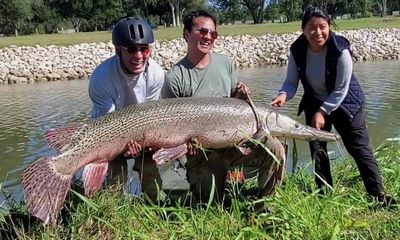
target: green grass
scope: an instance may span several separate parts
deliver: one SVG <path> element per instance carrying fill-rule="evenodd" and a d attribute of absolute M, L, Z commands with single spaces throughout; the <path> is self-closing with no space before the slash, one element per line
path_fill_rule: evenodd
<path fill-rule="evenodd" d="M 55 34 L 45 35 L 33 35 L 14 37 L 0 37 L 0 48 L 12 45 L 23 46 L 50 45 L 67 46 L 81 43 L 100 42 L 105 42 L 111 40 L 111 32 L 90 32 L 86 33 Z M 244 35 L 242 34 L 259 35 L 269 33 L 277 34 L 294 32 L 300 30 L 300 22 L 292 22 L 290 23 L 271 23 L 256 25 L 224 25 L 218 26 L 218 32 L 222 35 Z M 337 20 L 336 22 L 340 30 L 367 28 L 400 28 L 400 17 L 386 17 L 384 18 L 372 17 L 370 18 L 364 18 L 348 20 Z M 162 41 L 175 39 L 182 37 L 182 28 L 165 28 L 161 27 L 155 31 L 155 36 L 157 40 Z"/>
<path fill-rule="evenodd" d="M 398 208 L 386 209 L 366 196 L 358 171 L 353 160 L 345 158 L 334 165 L 333 172 L 335 185 L 333 191 L 321 197 L 315 190 L 313 176 L 302 169 L 297 169 L 296 173 L 287 175 L 283 186 L 277 189 L 277 194 L 273 197 L 257 200 L 250 192 L 255 185 L 254 181 L 249 181 L 242 185 L 230 185 L 224 205 L 210 202 L 203 206 L 154 204 L 137 198 L 132 199 L 120 194 L 114 187 L 102 192 L 92 199 L 88 199 L 76 193 L 70 193 L 73 199 L 64 211 L 56 227 L 45 227 L 32 220 L 24 227 L 18 227 L 18 221 L 14 221 L 12 227 L 19 239 L 302 239 L 397 239 L 400 234 L 400 212 Z M 389 139 L 376 149 L 376 154 L 387 190 L 398 198 L 400 191 L 400 138 Z M 266 210 L 255 210 L 256 201 L 264 204 Z"/>

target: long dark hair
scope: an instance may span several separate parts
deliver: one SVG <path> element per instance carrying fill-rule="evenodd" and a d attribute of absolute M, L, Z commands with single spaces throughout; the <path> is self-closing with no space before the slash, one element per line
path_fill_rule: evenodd
<path fill-rule="evenodd" d="M 334 25 L 332 26 L 336 27 L 336 25 L 329 15 L 327 11 L 324 9 L 320 7 L 314 6 L 310 6 L 305 9 L 305 10 L 302 17 L 302 22 L 301 26 L 303 30 L 304 29 L 309 20 L 314 17 L 320 17 L 324 19 L 328 22 L 329 26 Z"/>

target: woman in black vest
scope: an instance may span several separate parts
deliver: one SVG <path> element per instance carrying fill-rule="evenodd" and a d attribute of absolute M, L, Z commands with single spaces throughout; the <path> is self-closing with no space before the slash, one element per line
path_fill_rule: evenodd
<path fill-rule="evenodd" d="M 334 34 L 331 30 L 331 20 L 325 10 L 317 7 L 308 7 L 305 12 L 302 19 L 302 33 L 291 46 L 286 79 L 277 97 L 271 102 L 272 106 L 280 107 L 295 95 L 300 80 L 304 88 L 304 94 L 299 105 L 299 114 L 304 111 L 307 125 L 331 132 L 332 124 L 340 135 L 347 150 L 356 162 L 368 194 L 377 199 L 385 205 L 395 203 L 390 195 L 385 194 L 378 165 L 369 146 L 369 136 L 363 115 L 364 95 L 358 81 L 353 73 L 353 66 L 349 40 Z M 327 153 L 327 143 L 314 141 L 309 143 L 312 157 L 315 161 L 316 183 L 321 192 L 326 185 L 333 186 L 329 160 Z"/>

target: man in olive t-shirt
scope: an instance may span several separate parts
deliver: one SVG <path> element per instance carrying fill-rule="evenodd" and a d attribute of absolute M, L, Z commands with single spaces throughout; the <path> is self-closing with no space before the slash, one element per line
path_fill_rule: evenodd
<path fill-rule="evenodd" d="M 166 75 L 166 79 L 162 94 L 164 98 L 189 97 L 231 97 L 231 94 L 237 86 L 236 73 L 232 61 L 228 56 L 216 53 L 210 53 L 210 62 L 205 68 L 198 68 L 191 63 L 187 56 L 177 63 Z"/>
<path fill-rule="evenodd" d="M 162 98 L 193 97 L 229 97 L 246 98 L 250 93 L 249 89 L 243 82 L 237 82 L 235 68 L 230 58 L 226 55 L 215 53 L 211 51 L 218 34 L 216 31 L 216 20 L 214 16 L 205 11 L 200 10 L 189 13 L 184 20 L 184 37 L 188 45 L 188 51 L 186 56 L 174 66 L 165 76 L 165 82 L 162 91 Z M 284 164 L 278 164 L 273 159 L 263 148 L 255 148 L 250 155 L 246 156 L 242 155 L 236 148 L 226 148 L 228 149 L 215 150 L 188 156 L 185 166 L 187 171 L 187 179 L 196 200 L 203 202 L 208 200 L 211 188 L 212 180 L 214 174 L 217 191 L 217 198 L 221 201 L 226 180 L 228 169 L 232 166 L 255 166 L 258 171 L 258 177 L 259 195 L 263 196 L 271 194 L 274 190 L 275 184 L 281 182 L 283 169 Z M 267 145 L 275 155 L 285 157 L 282 146 L 279 141 L 269 136 L 265 141 Z"/>

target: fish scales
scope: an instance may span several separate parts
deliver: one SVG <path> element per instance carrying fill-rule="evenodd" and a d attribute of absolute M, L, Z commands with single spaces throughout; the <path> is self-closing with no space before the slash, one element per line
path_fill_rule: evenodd
<path fill-rule="evenodd" d="M 246 101 L 230 98 L 178 98 L 147 102 L 132 106 L 106 115 L 83 125 L 76 133 L 69 144 L 60 148 L 62 153 L 54 157 L 44 157 L 32 163 L 23 173 L 21 183 L 29 212 L 47 223 L 53 219 L 62 207 L 73 175 L 80 168 L 91 163 L 97 164 L 109 161 L 127 150 L 127 143 L 132 140 L 154 149 L 175 147 L 188 142 L 192 138 L 196 138 L 200 144 L 207 148 L 223 148 L 233 146 L 241 142 L 244 138 L 253 136 L 257 131 L 258 124 L 254 112 Z M 257 107 L 260 120 L 267 127 L 266 132 L 273 136 L 309 140 L 316 140 L 333 141 L 339 139 L 336 135 L 305 126 L 292 119 L 278 113 L 265 107 Z"/>
<path fill-rule="evenodd" d="M 64 174 L 70 174 L 72 170 L 97 159 L 110 160 L 123 151 L 130 140 L 134 140 L 144 145 L 148 145 L 154 148 L 159 147 L 172 147 L 186 142 L 192 137 L 196 137 L 205 148 L 217 148 L 233 146 L 241 140 L 238 135 L 236 139 L 226 139 L 227 134 L 233 135 L 239 129 L 250 136 L 256 132 L 256 123 L 254 115 L 248 104 L 241 100 L 221 98 L 217 103 L 212 99 L 203 99 L 187 98 L 182 105 L 182 99 L 170 99 L 159 102 L 150 102 L 135 106 L 131 106 L 109 114 L 85 125 L 74 139 L 74 142 L 66 152 L 74 163 L 67 167 L 63 161 L 55 160 L 56 167 Z M 100 153 L 106 152 L 111 154 L 96 155 L 94 158 L 90 153 L 94 151 Z M 88 160 L 85 156 L 92 156 Z M 225 134 L 221 135 L 223 129 Z M 82 162 L 82 158 L 87 161 Z"/>

